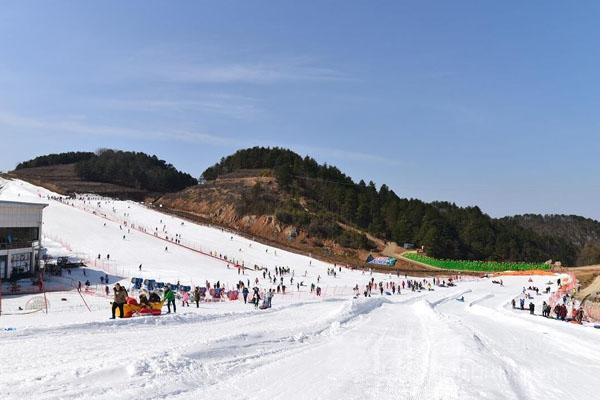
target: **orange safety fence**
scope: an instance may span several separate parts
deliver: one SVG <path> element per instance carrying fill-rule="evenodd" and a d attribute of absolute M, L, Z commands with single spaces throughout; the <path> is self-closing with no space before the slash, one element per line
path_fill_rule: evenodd
<path fill-rule="evenodd" d="M 495 273 L 494 276 L 528 276 L 532 275 L 541 276 L 550 276 L 555 275 L 555 273 L 551 271 L 543 270 L 527 270 L 523 271 L 507 271 Z"/>
<path fill-rule="evenodd" d="M 558 279 L 561 279 L 561 284 L 558 288 L 557 291 L 552 294 L 549 299 L 549 304 L 553 307 L 558 303 L 560 299 L 566 295 L 570 295 L 576 290 L 577 280 L 575 276 L 572 272 L 566 273 L 564 272 L 559 275 Z"/>

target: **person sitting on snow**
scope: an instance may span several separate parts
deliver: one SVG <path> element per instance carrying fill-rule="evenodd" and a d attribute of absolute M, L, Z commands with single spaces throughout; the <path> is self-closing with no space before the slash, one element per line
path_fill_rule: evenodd
<path fill-rule="evenodd" d="M 141 292 L 139 296 L 139 302 L 140 306 L 145 306 L 149 307 L 150 306 L 148 298 L 145 292 Z"/>
<path fill-rule="evenodd" d="M 151 292 L 149 296 L 149 302 L 153 303 L 157 302 L 161 302 L 160 297 L 156 292 Z"/>

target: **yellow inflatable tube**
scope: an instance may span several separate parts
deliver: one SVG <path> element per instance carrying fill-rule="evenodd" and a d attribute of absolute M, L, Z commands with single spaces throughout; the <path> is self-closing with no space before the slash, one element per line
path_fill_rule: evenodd
<path fill-rule="evenodd" d="M 149 306 L 136 304 L 132 304 L 129 302 L 123 305 L 124 318 L 129 318 L 135 315 L 160 315 L 163 307 L 164 301 L 159 302 L 155 302 L 149 303 Z M 116 316 L 120 318 L 120 311 L 118 308 L 116 311 Z"/>

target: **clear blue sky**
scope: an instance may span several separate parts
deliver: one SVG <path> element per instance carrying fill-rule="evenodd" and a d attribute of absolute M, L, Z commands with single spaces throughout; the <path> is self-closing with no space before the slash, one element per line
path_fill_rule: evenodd
<path fill-rule="evenodd" d="M 493 217 L 525 212 L 574 213 L 600 219 L 600 2 L 529 1 L 221 1 L 64 1 L 21 1 L 3 2 L 0 11 L 0 170 L 12 169 L 17 162 L 45 153 L 106 147 L 150 152 L 197 176 L 212 163 L 240 148 L 255 145 L 281 145 L 337 166 L 354 178 L 386 183 L 402 197 L 453 201 L 461 205 L 478 205 Z"/>

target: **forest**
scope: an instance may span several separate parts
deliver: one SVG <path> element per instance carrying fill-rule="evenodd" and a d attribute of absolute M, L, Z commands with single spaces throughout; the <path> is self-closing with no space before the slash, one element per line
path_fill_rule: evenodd
<path fill-rule="evenodd" d="M 91 152 L 63 152 L 65 153 L 51 154 L 36 157 L 30 160 L 19 163 L 16 167 L 15 170 L 30 168 L 49 166 L 55 165 L 76 163 L 82 161 L 95 157 L 95 153 Z"/>
<path fill-rule="evenodd" d="M 116 184 L 152 192 L 175 192 L 196 184 L 197 180 L 190 175 L 179 171 L 173 166 L 153 155 L 151 156 L 141 152 L 133 152 L 107 149 L 103 149 L 96 152 L 71 152 L 45 155 L 18 164 L 16 169 L 50 166 L 64 164 L 75 164 L 75 171 L 81 179 L 90 181 Z"/>
<path fill-rule="evenodd" d="M 426 203 L 420 200 L 403 198 L 399 196 L 385 184 L 377 187 L 374 182 L 354 181 L 334 166 L 319 163 L 309 156 L 303 157 L 290 150 L 281 148 L 255 147 L 238 151 L 205 170 L 201 177 L 209 181 L 239 169 L 272 169 L 280 188 L 295 199 L 303 198 L 308 201 L 309 210 L 299 206 L 297 201 L 275 209 L 275 215 L 281 222 L 310 226 L 324 236 L 340 234 L 334 227 L 338 221 L 360 229 L 385 240 L 392 240 L 400 244 L 409 243 L 425 247 L 428 256 L 437 258 L 471 260 L 542 262 L 548 259 L 560 260 L 565 264 L 572 265 L 577 261 L 578 247 L 563 238 L 534 232 L 509 219 L 502 220 L 494 219 L 484 213 L 477 207 L 460 207 L 452 203 L 444 202 Z"/>

